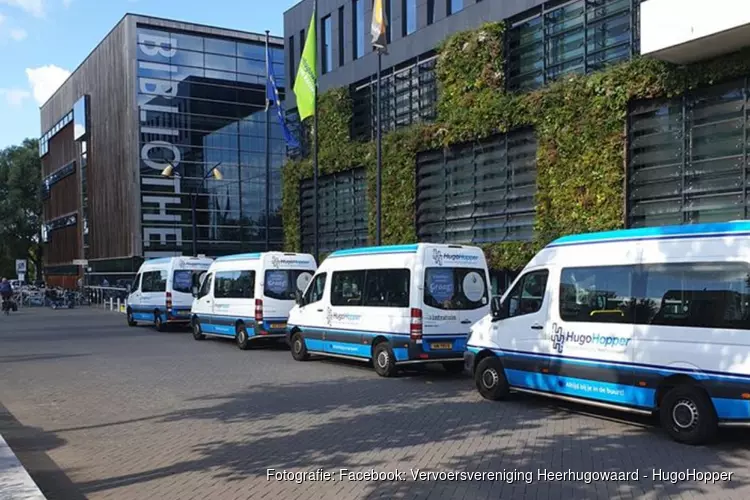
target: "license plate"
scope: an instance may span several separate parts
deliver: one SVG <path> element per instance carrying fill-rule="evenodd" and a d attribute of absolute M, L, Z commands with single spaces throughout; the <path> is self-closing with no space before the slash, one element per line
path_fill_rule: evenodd
<path fill-rule="evenodd" d="M 430 348 L 437 350 L 448 350 L 452 349 L 452 344 L 450 343 L 432 343 Z"/>
<path fill-rule="evenodd" d="M 270 323 L 270 328 L 275 329 L 281 329 L 286 328 L 286 324 L 284 323 L 272 323 L 271 325 Z"/>

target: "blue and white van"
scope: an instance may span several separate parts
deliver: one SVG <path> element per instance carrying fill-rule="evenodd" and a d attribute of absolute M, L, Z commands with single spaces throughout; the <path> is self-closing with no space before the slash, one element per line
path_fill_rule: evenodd
<path fill-rule="evenodd" d="M 487 399 L 502 399 L 513 390 L 643 414 L 659 413 L 663 427 L 677 441 L 694 444 L 706 442 L 714 436 L 718 426 L 750 426 L 750 221 L 635 229 L 569 236 L 555 240 L 533 258 L 501 299 L 493 299 L 491 315 L 474 325 L 465 356 L 466 367 L 473 372 L 478 391 Z"/>
<path fill-rule="evenodd" d="M 289 314 L 289 331 L 292 354 L 295 360 L 305 360 L 312 354 L 368 361 L 372 360 L 377 374 L 387 377 L 396 374 L 400 367 L 411 364 L 440 363 L 450 372 L 460 372 L 463 368 L 463 354 L 471 325 L 490 312 L 489 278 L 485 256 L 479 247 L 438 244 L 412 244 L 352 249 L 333 252 L 320 266 L 297 306 Z"/>
<path fill-rule="evenodd" d="M 313 255 L 297 253 L 267 252 L 233 255 L 217 258 L 202 279 L 200 289 L 196 291 L 192 306 L 192 323 L 193 335 L 196 340 L 202 340 L 207 336 L 233 338 L 241 350 L 249 349 L 255 340 L 274 338 L 283 340 L 285 336 L 288 314 L 298 296 L 305 290 L 317 267 Z"/>
<path fill-rule="evenodd" d="M 193 301 L 192 290 L 200 275 L 206 271 L 212 263 L 212 259 L 204 257 L 168 257 L 147 260 L 142 264 L 129 290 L 126 309 L 128 326 L 136 326 L 138 322 L 152 323 L 160 331 L 165 330 L 168 324 L 181 324 L 188 325 L 190 321 L 190 309 Z"/>

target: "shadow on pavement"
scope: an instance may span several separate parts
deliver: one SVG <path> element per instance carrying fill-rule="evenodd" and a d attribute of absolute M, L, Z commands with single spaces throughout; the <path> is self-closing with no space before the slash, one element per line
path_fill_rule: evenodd
<path fill-rule="evenodd" d="M 238 482 L 250 476 L 265 478 L 267 468 L 310 471 L 321 467 L 327 470 L 390 470 L 394 463 L 422 469 L 429 465 L 456 471 L 538 471 L 622 471 L 625 463 L 650 477 L 636 482 L 587 484 L 583 482 L 558 483 L 534 481 L 530 484 L 480 481 L 375 482 L 367 484 L 366 498 L 422 498 L 438 492 L 447 497 L 497 497 L 498 493 L 528 498 L 559 491 L 577 497 L 622 498 L 704 493 L 702 484 L 694 482 L 651 482 L 651 468 L 675 471 L 689 469 L 723 471 L 737 467 L 738 451 L 747 447 L 748 437 L 734 433 L 726 438 L 735 440 L 712 447 L 688 447 L 671 441 L 648 419 L 625 419 L 613 412 L 585 412 L 595 418 L 583 419 L 574 414 L 583 410 L 575 405 L 555 406 L 537 398 L 516 395 L 508 401 L 495 403 L 465 396 L 474 389 L 466 381 L 438 373 L 428 373 L 421 377 L 393 379 L 360 379 L 254 387 L 240 393 L 190 400 L 207 406 L 176 412 L 160 418 L 165 422 L 209 421 L 215 424 L 253 422 L 254 431 L 245 433 L 242 440 L 218 440 L 193 447 L 200 457 L 140 473 L 123 475 L 80 484 L 81 491 L 91 493 L 189 472 L 208 472 L 218 479 Z M 610 419 L 631 422 L 618 434 L 613 434 Z M 735 481 L 722 485 L 729 490 L 747 485 L 747 479 L 735 476 Z"/>
<path fill-rule="evenodd" d="M 37 428 L 25 426 L 18 421 L 4 406 L 0 403 L 0 432 L 19 460 L 42 492 L 48 500 L 86 500 L 86 498 L 69 478 L 46 453 L 49 451 L 65 445 L 66 441 L 58 437 L 55 433 L 47 432 Z"/>

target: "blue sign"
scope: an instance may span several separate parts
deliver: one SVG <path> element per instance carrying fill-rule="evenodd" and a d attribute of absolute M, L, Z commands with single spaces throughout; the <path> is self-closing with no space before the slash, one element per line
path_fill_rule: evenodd
<path fill-rule="evenodd" d="M 266 277 L 266 288 L 271 291 L 278 294 L 283 293 L 288 289 L 288 271 L 269 271 Z"/>
<path fill-rule="evenodd" d="M 443 302 L 451 299 L 454 294 L 454 273 L 453 269 L 432 269 L 428 271 L 428 290 L 431 296 L 438 302 Z"/>

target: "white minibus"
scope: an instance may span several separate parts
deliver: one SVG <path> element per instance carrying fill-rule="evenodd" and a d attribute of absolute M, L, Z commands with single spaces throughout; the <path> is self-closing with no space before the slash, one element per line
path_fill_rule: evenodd
<path fill-rule="evenodd" d="M 488 314 L 490 310 L 488 271 L 483 251 L 476 247 L 440 244 L 411 244 L 334 251 L 320 266 L 297 306 L 290 312 L 288 330 L 293 358 L 304 361 L 311 354 L 372 361 L 376 372 L 383 377 L 393 376 L 403 365 L 439 362 L 450 372 L 460 372 L 463 368 L 463 353 L 471 324 Z"/>
<path fill-rule="evenodd" d="M 141 266 L 129 290 L 126 309 L 128 326 L 136 326 L 139 321 L 151 323 L 160 331 L 165 330 L 168 324 L 190 324 L 190 310 L 193 299 L 192 290 L 199 276 L 207 270 L 212 263 L 212 259 L 204 257 L 167 257 L 146 260 Z"/>
<path fill-rule="evenodd" d="M 263 338 L 285 339 L 288 314 L 298 296 L 305 290 L 317 267 L 313 256 L 308 254 L 273 252 L 231 255 L 217 258 L 203 278 L 199 288 L 195 290 L 195 297 L 192 307 L 192 323 L 193 335 L 196 340 L 202 340 L 207 336 L 234 338 L 239 349 L 249 349 L 255 340 Z"/>
<path fill-rule="evenodd" d="M 492 313 L 473 327 L 465 355 L 465 366 L 472 371 L 478 391 L 487 399 L 502 399 L 513 390 L 643 414 L 658 413 L 663 426 L 674 440 L 695 445 L 711 440 L 719 426 L 750 426 L 750 221 L 633 229 L 568 236 L 555 240 L 533 258 L 502 298 L 492 299 Z"/>

